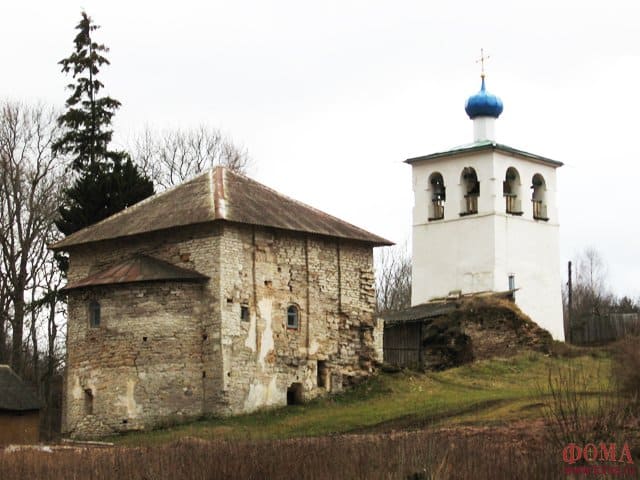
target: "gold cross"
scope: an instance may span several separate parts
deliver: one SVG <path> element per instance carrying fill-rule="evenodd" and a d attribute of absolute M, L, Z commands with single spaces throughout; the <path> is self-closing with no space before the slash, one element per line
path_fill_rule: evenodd
<path fill-rule="evenodd" d="M 483 78 L 485 77 L 484 64 L 485 60 L 487 60 L 492 57 L 488 56 L 490 55 L 485 56 L 484 53 L 483 48 L 481 48 L 481 57 L 475 62 L 481 64 L 481 77 Z"/>

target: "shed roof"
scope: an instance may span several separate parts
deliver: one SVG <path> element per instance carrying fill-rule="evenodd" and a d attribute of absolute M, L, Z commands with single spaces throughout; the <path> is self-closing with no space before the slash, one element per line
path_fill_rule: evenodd
<path fill-rule="evenodd" d="M 72 234 L 51 246 L 52 250 L 65 250 L 72 246 L 194 224 L 224 220 L 232 222 L 256 225 L 362 241 L 376 246 L 391 245 L 389 241 L 305 204 L 292 199 L 247 177 L 234 172 L 224 167 L 217 167 L 176 187 L 148 198 L 97 223 Z"/>
<path fill-rule="evenodd" d="M 20 377 L 7 365 L 0 365 L 0 410 L 19 411 L 26 411 L 37 410 L 41 408 L 41 402 L 32 391 L 28 388 Z"/>
<path fill-rule="evenodd" d="M 166 280 L 187 281 L 207 281 L 208 277 L 196 271 L 183 268 L 177 266 L 150 256 L 142 255 L 138 255 L 129 259 L 122 261 L 103 270 L 92 274 L 82 279 L 67 285 L 64 290 L 71 290 L 83 287 L 116 284 Z"/>
<path fill-rule="evenodd" d="M 440 301 L 436 302 L 430 302 L 421 304 L 397 311 L 388 312 L 382 315 L 386 325 L 387 324 L 405 323 L 410 322 L 421 321 L 428 318 L 432 318 L 447 314 L 455 310 L 458 306 L 457 302 L 451 301 Z"/>
<path fill-rule="evenodd" d="M 459 308 L 461 300 L 472 298 L 481 298 L 486 297 L 501 298 L 513 300 L 516 289 L 498 292 L 488 291 L 478 292 L 457 296 L 453 296 L 430 301 L 400 310 L 386 312 L 381 315 L 385 322 L 385 325 L 395 325 L 403 323 L 418 322 L 431 318 L 445 315 Z"/>

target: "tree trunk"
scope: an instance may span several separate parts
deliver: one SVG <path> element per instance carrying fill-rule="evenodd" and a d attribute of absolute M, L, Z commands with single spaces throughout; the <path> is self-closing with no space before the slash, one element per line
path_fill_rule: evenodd
<path fill-rule="evenodd" d="M 57 298 L 55 290 L 50 296 L 48 301 L 49 313 L 47 321 L 47 336 L 48 344 L 47 355 L 46 372 L 43 379 L 43 395 L 46 406 L 44 425 L 46 438 L 52 439 L 54 435 L 54 426 L 58 424 L 55 417 L 61 413 L 54 407 L 54 397 L 52 389 L 52 383 L 56 367 L 55 348 L 55 343 L 57 335 L 57 326 L 55 322 L 55 311 Z"/>
<path fill-rule="evenodd" d="M 11 364 L 12 368 L 18 375 L 22 375 L 23 361 L 23 339 L 24 317 L 25 303 L 22 295 L 24 288 L 18 288 L 16 289 L 19 294 L 14 296 L 14 317 L 11 322 L 12 328 L 12 341 Z"/>

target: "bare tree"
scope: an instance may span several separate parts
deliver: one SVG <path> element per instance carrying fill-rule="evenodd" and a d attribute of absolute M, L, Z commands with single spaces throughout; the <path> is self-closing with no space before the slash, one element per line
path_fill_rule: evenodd
<path fill-rule="evenodd" d="M 376 263 L 376 286 L 377 306 L 378 312 L 382 312 L 407 308 L 411 305 L 411 259 L 408 253 L 406 244 L 378 249 Z"/>
<path fill-rule="evenodd" d="M 3 262 L 0 262 L 0 363 L 6 363 L 8 358 L 8 351 L 7 347 L 9 322 L 11 317 L 11 313 L 10 309 L 11 305 L 10 299 L 11 293 L 8 282 L 8 278 L 4 271 L 4 266 Z M 4 232 L 0 230 L 0 235 L 4 236 Z"/>
<path fill-rule="evenodd" d="M 11 331 L 11 365 L 18 372 L 22 372 L 25 317 L 31 314 L 29 307 L 41 292 L 35 290 L 37 276 L 51 254 L 45 246 L 55 229 L 54 224 L 61 183 L 59 177 L 61 171 L 60 164 L 51 152 L 51 145 L 58 133 L 56 112 L 41 106 L 30 107 L 19 103 L 3 102 L 0 106 L 0 247 L 2 254 L 0 290 L 3 297 L 2 314 L 8 320 Z"/>
<path fill-rule="evenodd" d="M 609 290 L 606 285 L 607 277 L 607 267 L 600 253 L 594 247 L 589 247 L 584 250 L 575 263 L 576 267 L 575 280 L 572 293 L 572 305 L 573 313 L 578 316 L 587 315 L 600 315 L 607 312 L 615 303 L 615 299 Z"/>
<path fill-rule="evenodd" d="M 246 149 L 236 146 L 217 129 L 201 126 L 195 129 L 187 130 L 172 130 L 157 132 L 148 129 L 140 136 L 135 139 L 130 149 L 133 159 L 142 169 L 146 175 L 152 178 L 158 190 L 165 189 L 181 183 L 198 174 L 217 165 L 225 166 L 240 173 L 246 173 L 250 163 L 249 157 Z"/>

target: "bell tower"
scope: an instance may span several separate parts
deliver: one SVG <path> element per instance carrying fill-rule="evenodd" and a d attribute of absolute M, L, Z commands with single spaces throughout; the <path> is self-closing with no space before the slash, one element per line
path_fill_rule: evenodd
<path fill-rule="evenodd" d="M 517 305 L 536 322 L 558 339 L 564 339 L 559 252 L 559 225 L 556 201 L 556 170 L 563 163 L 496 142 L 495 124 L 503 109 L 502 100 L 487 91 L 483 67 L 480 91 L 468 98 L 464 109 L 473 123 L 473 142 L 444 151 L 405 160 L 411 166 L 414 197 L 412 237 L 412 306 L 455 293 L 468 293 L 513 291 Z"/>

